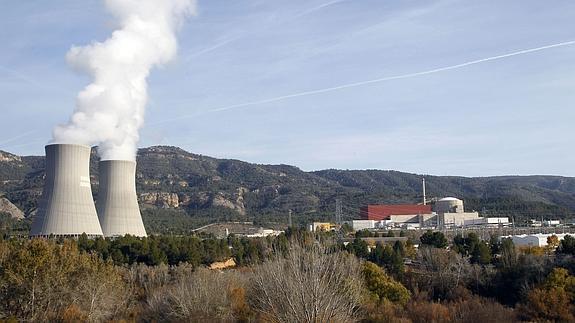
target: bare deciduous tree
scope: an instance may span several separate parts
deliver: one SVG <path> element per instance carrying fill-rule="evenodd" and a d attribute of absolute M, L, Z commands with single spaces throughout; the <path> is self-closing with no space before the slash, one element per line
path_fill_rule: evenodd
<path fill-rule="evenodd" d="M 264 321 L 277 322 L 348 322 L 355 320 L 359 308 L 364 290 L 359 260 L 351 255 L 341 252 L 334 253 L 319 245 L 303 246 L 299 244 L 292 244 L 285 257 L 278 255 L 273 259 L 254 268 L 254 273 L 251 281 L 250 302 L 254 310 L 258 312 Z"/>
<path fill-rule="evenodd" d="M 148 297 L 147 302 L 148 306 L 147 310 L 149 318 L 161 321 L 201 321 L 205 320 L 214 321 L 233 321 L 233 315 L 230 295 L 230 291 L 237 285 L 242 284 L 242 277 L 234 272 L 223 272 L 213 271 L 204 268 L 200 268 L 190 274 L 186 269 L 180 275 L 176 272 L 174 273 L 175 279 L 171 284 L 158 289 Z"/>
<path fill-rule="evenodd" d="M 474 266 L 470 264 L 468 260 L 457 253 L 437 248 L 421 248 L 419 255 L 419 260 L 422 265 L 419 282 L 419 288 L 430 292 L 433 299 L 441 299 L 452 298 L 459 291 L 458 287 L 462 287 L 466 285 L 469 280 L 473 277 L 473 272 Z"/>

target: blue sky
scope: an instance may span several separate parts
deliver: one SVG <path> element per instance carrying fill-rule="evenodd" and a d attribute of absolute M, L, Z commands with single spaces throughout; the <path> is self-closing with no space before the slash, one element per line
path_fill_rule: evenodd
<path fill-rule="evenodd" d="M 140 146 L 171 145 L 205 155 L 270 164 L 291 164 L 306 170 L 331 168 L 350 169 L 390 169 L 427 174 L 475 176 L 529 174 L 550 174 L 575 176 L 575 126 L 575 45 L 558 47 L 436 73 L 218 111 L 218 109 L 298 93 L 369 80 L 424 71 L 536 47 L 575 40 L 575 1 L 499 1 L 269 0 L 199 0 L 198 13 L 181 29 L 179 56 L 174 62 L 153 71 L 149 80 L 150 100 Z M 52 126 L 66 122 L 73 110 L 77 93 L 90 81 L 67 66 L 64 57 L 70 46 L 105 40 L 115 26 L 100 0 L 4 1 L 0 2 L 0 149 L 19 154 L 43 154 L 43 146 L 50 140 Z"/>

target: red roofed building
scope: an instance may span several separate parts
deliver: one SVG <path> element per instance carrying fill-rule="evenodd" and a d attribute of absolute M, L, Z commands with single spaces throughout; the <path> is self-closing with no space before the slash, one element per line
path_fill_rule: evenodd
<path fill-rule="evenodd" d="M 379 221 L 380 220 L 386 220 L 390 219 L 391 215 L 415 215 L 432 214 L 432 210 L 431 205 L 424 205 L 402 204 L 397 205 L 370 205 L 361 208 L 360 215 L 362 219 L 373 220 Z"/>

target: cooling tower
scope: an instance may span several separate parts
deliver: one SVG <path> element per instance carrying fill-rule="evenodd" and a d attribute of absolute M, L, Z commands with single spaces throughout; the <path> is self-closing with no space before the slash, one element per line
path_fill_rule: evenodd
<path fill-rule="evenodd" d="M 143 223 L 140 212 L 136 194 L 135 181 L 136 163 L 132 161 L 114 160 L 106 160 L 99 163 L 100 181 L 97 203 L 98 214 L 104 236 L 108 237 L 121 236 L 128 234 L 136 236 L 147 236 Z"/>
<path fill-rule="evenodd" d="M 91 149 L 87 146 L 67 144 L 54 144 L 45 146 L 46 154 L 45 181 L 44 190 L 41 198 L 37 215 L 32 223 L 31 236 L 76 236 L 85 233 L 89 236 L 102 236 L 102 232 L 94 204 L 90 182 L 89 167 Z"/>

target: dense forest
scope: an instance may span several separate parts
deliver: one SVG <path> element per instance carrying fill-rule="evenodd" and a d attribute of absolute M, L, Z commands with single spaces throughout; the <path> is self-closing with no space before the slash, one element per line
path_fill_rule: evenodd
<path fill-rule="evenodd" d="M 509 239 L 481 241 L 475 234 L 459 235 L 449 242 L 441 232 L 426 232 L 418 239 L 408 236 L 407 241 L 370 245 L 361 238 L 373 233 L 359 232 L 351 243 L 342 243 L 335 233 L 311 233 L 296 229 L 290 229 L 278 237 L 249 239 L 230 236 L 226 239 L 217 239 L 211 236 L 151 236 L 146 238 L 88 239 L 85 235 L 76 240 L 60 239 L 21 239 L 0 235 L 0 320 L 15 321 L 53 322 L 106 321 L 141 322 L 163 321 L 174 322 L 494 322 L 543 321 L 575 322 L 575 238 L 570 236 L 561 241 L 552 235 L 546 248 L 517 248 Z M 231 258 L 235 260 L 237 266 L 224 270 L 211 270 L 208 265 Z"/>
<path fill-rule="evenodd" d="M 292 209 L 294 223 L 302 225 L 312 220 L 333 219 L 336 198 L 343 202 L 344 219 L 358 218 L 360 207 L 370 203 L 417 203 L 421 201 L 421 175 L 381 170 L 329 170 L 306 172 L 289 165 L 258 165 L 235 160 L 219 159 L 193 154 L 174 147 L 157 146 L 139 150 L 136 182 L 139 200 L 146 226 L 150 232 L 163 233 L 186 233 L 191 229 L 210 222 L 235 220 L 262 223 L 287 223 L 287 213 Z M 572 219 L 575 208 L 575 179 L 555 176 L 516 176 L 473 178 L 441 176 L 426 176 L 428 200 L 448 196 L 454 196 L 464 199 L 467 210 L 476 210 L 487 216 L 512 216 L 518 222 L 534 218 L 559 219 Z M 29 217 L 34 215 L 43 185 L 44 157 L 21 157 L 0 151 L 0 197 L 6 197 Z M 94 149 L 91 162 L 92 187 L 96 198 L 98 191 L 98 177 L 97 156 Z"/>

